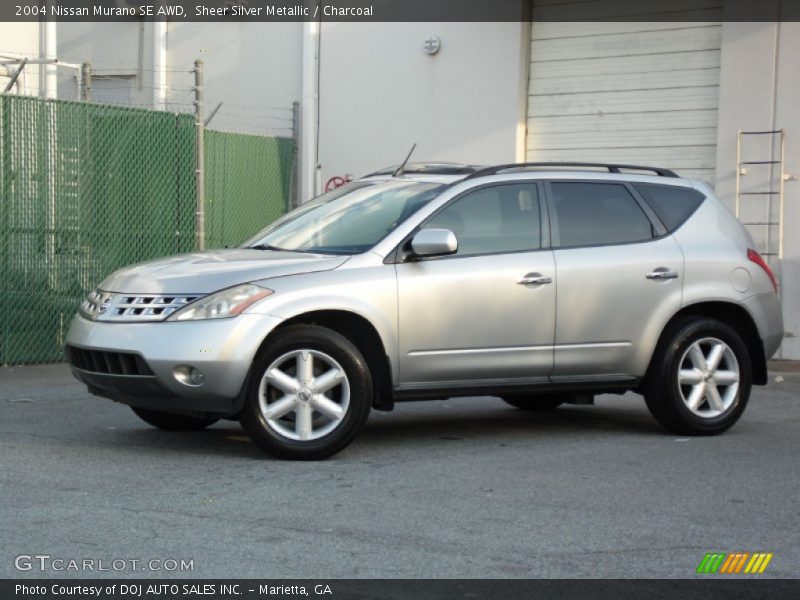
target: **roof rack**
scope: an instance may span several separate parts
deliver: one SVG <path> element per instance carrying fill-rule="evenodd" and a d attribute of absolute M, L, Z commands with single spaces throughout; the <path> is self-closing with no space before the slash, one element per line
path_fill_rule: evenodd
<path fill-rule="evenodd" d="M 529 168 L 553 168 L 572 167 L 601 168 L 606 169 L 610 173 L 619 173 L 624 170 L 648 171 L 663 177 L 680 178 L 674 171 L 665 168 L 645 166 L 620 164 L 578 162 L 531 162 L 529 163 L 512 163 L 499 165 L 488 167 L 472 172 L 466 179 L 470 179 L 478 177 L 496 174 L 502 171 L 513 170 L 517 169 L 521 170 Z"/>
<path fill-rule="evenodd" d="M 468 175 L 479 171 L 482 167 L 456 163 L 439 162 L 433 163 L 416 162 L 407 164 L 403 169 L 403 173 L 408 174 L 426 174 L 449 175 Z M 377 171 L 365 176 L 366 177 L 389 175 L 393 174 L 399 165 L 395 165 Z"/>

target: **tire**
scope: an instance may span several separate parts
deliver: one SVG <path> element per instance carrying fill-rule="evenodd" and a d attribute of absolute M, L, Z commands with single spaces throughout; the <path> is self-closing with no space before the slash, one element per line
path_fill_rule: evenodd
<path fill-rule="evenodd" d="M 542 394 L 540 395 L 521 396 L 513 395 L 502 396 L 501 399 L 508 404 L 516 408 L 527 411 L 536 412 L 544 412 L 552 410 L 560 406 L 569 400 L 571 396 L 567 394 Z"/>
<path fill-rule="evenodd" d="M 749 354 L 742 338 L 733 328 L 715 319 L 695 317 L 678 321 L 665 332 L 654 355 L 643 388 L 646 403 L 651 413 L 662 426 L 679 435 L 715 435 L 723 432 L 736 423 L 744 411 L 748 402 L 752 383 L 752 369 Z"/>
<path fill-rule="evenodd" d="M 319 325 L 293 325 L 277 332 L 255 359 L 240 420 L 243 427 L 255 444 L 275 458 L 297 460 L 317 460 L 326 458 L 340 451 L 352 442 L 365 423 L 371 408 L 373 396 L 372 378 L 365 359 L 356 346 L 341 334 Z M 327 381 L 318 382 L 330 372 Z"/>
<path fill-rule="evenodd" d="M 162 430 L 169 431 L 198 431 L 204 429 L 218 421 L 216 418 L 200 418 L 134 407 L 130 407 L 137 416 L 150 425 Z"/>

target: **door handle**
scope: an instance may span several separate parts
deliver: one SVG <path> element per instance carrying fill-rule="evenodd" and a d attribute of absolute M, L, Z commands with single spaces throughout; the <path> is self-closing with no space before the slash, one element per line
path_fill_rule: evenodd
<path fill-rule="evenodd" d="M 518 284 L 523 285 L 537 285 L 548 284 L 552 283 L 552 278 L 544 276 L 539 273 L 529 273 L 517 281 Z"/>
<path fill-rule="evenodd" d="M 645 275 L 646 279 L 661 281 L 664 280 L 676 279 L 680 276 L 676 271 L 671 271 L 665 267 L 660 267 L 655 269 L 651 272 Z"/>

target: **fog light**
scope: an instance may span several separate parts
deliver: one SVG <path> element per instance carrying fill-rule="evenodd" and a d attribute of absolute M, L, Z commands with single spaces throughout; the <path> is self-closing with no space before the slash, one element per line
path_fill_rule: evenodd
<path fill-rule="evenodd" d="M 173 371 L 175 379 L 184 385 L 193 386 L 200 386 L 204 384 L 205 380 L 205 375 L 196 368 L 188 365 L 177 365 Z"/>

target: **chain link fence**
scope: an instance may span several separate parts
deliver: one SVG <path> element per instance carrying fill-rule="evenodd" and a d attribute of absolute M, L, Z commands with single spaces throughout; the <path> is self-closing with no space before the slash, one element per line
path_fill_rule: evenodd
<path fill-rule="evenodd" d="M 0 278 L 4 283 L 0 301 L 0 365 L 62 361 L 63 341 L 71 319 L 85 295 L 114 270 L 131 263 L 192 250 L 195 242 L 195 124 L 191 115 L 105 105 L 0 95 Z M 207 187 L 207 248 L 236 245 L 285 212 L 292 169 L 293 140 L 207 131 L 205 164 Z"/>
<path fill-rule="evenodd" d="M 204 135 L 206 173 L 205 177 L 206 245 L 211 248 L 240 244 L 252 236 L 266 224 L 272 222 L 289 209 L 289 188 L 293 159 L 294 144 L 292 139 L 269 137 L 207 130 Z M 276 173 L 285 175 L 276 178 Z"/>

